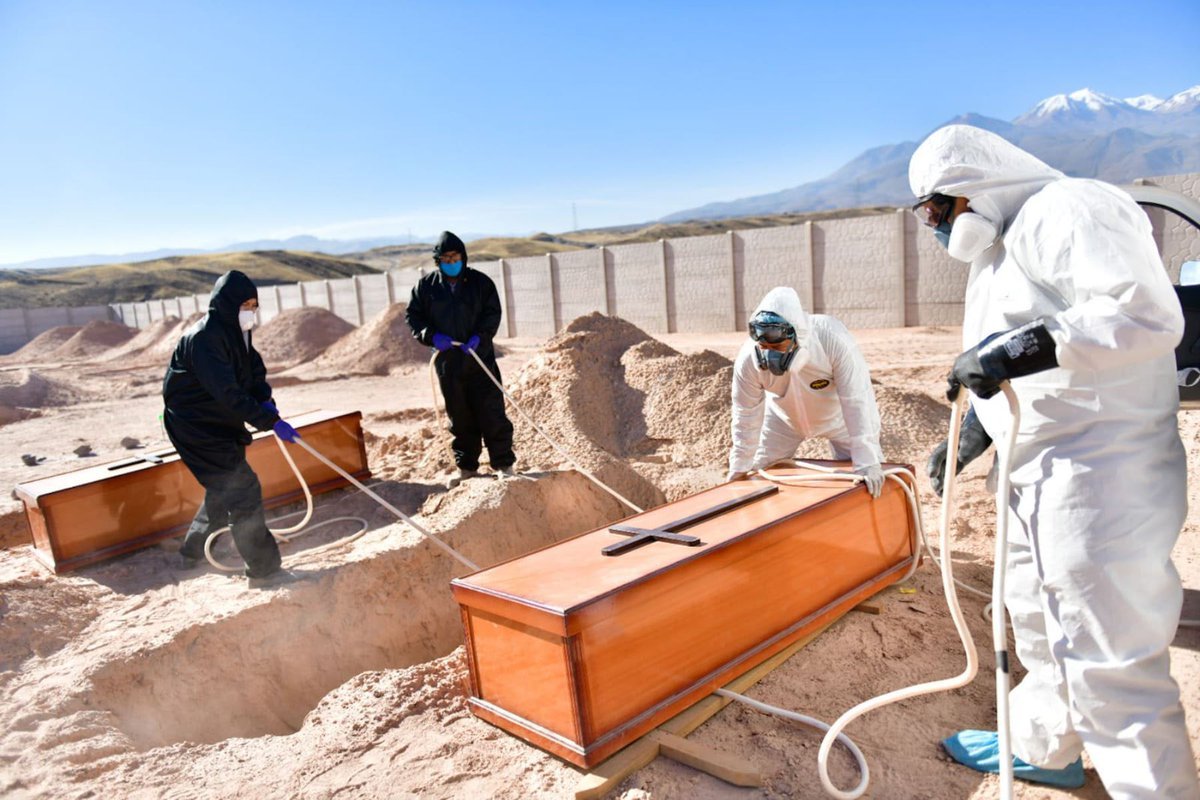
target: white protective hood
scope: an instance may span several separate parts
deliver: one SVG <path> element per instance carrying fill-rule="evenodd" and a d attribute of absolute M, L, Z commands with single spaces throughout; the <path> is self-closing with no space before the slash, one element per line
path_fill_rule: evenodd
<path fill-rule="evenodd" d="M 798 369 L 808 361 L 809 353 L 810 325 L 808 315 L 803 309 L 798 293 L 792 287 L 780 286 L 772 289 L 767 293 L 753 311 L 751 318 L 761 312 L 765 311 L 774 313 L 782 317 L 792 325 L 795 331 L 798 351 L 793 361 L 791 369 Z"/>
<path fill-rule="evenodd" d="M 971 210 L 993 222 L 1002 233 L 1027 199 L 1051 182 L 1064 177 L 1062 173 L 990 131 L 964 125 L 950 125 L 933 132 L 917 149 L 910 160 L 909 179 L 913 194 L 919 198 L 935 192 L 969 199 Z"/>

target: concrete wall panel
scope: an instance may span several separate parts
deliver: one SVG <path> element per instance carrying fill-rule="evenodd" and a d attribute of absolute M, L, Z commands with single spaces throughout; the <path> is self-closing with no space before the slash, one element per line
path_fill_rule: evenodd
<path fill-rule="evenodd" d="M 735 325 L 733 263 L 733 251 L 730 234 L 671 239 L 666 242 L 666 282 L 668 302 L 668 324 L 670 332 L 686 332 L 732 330 Z"/>
<path fill-rule="evenodd" d="M 556 285 L 556 318 L 559 322 L 559 329 L 579 317 L 595 312 L 606 313 L 607 307 L 604 254 L 600 249 L 585 250 L 554 254 L 554 266 Z"/>
<path fill-rule="evenodd" d="M 814 224 L 814 311 L 835 316 L 850 328 L 894 327 L 903 325 L 903 283 L 900 268 L 902 255 L 897 234 L 897 222 L 891 214 L 825 221 Z"/>
<path fill-rule="evenodd" d="M 550 260 L 545 256 L 506 259 L 506 292 L 512 315 L 510 325 L 513 337 L 549 337 L 555 333 L 555 306 L 552 294 L 552 281 Z"/>
<path fill-rule="evenodd" d="M 811 284 L 812 268 L 807 231 L 803 225 L 735 232 L 735 255 L 739 278 L 739 311 L 736 329 L 741 330 L 745 328 L 754 309 L 769 290 L 777 286 L 789 286 L 795 288 L 807 310 L 811 311 Z"/>
<path fill-rule="evenodd" d="M 630 322 L 649 333 L 667 333 L 668 327 L 662 241 L 652 243 L 620 245 L 606 248 L 607 266 L 607 290 L 611 305 L 611 314 Z"/>

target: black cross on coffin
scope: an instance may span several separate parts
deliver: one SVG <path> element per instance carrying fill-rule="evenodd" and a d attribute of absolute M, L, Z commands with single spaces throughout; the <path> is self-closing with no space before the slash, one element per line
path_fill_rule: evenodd
<path fill-rule="evenodd" d="M 652 541 L 661 541 L 693 546 L 701 545 L 699 537 L 679 533 L 679 531 L 779 491 L 778 485 L 770 485 L 695 513 L 684 518 L 653 529 L 649 529 L 626 525 L 611 526 L 608 530 L 615 533 L 628 534 L 630 538 L 604 546 L 601 551 L 604 556 L 615 556 Z"/>

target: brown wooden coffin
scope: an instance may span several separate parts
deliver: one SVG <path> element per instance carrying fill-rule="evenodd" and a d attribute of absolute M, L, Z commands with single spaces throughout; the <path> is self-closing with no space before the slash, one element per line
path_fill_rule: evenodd
<path fill-rule="evenodd" d="M 757 479 L 724 484 L 622 521 L 621 525 L 589 532 L 451 582 L 465 627 L 470 674 L 470 706 L 476 715 L 576 765 L 590 767 L 721 686 L 903 576 L 913 559 L 915 531 L 904 491 L 890 480 L 874 502 L 865 489 L 843 483 L 788 487 Z M 669 531 L 698 538 L 699 543 L 653 540 L 611 556 L 602 550 L 630 546 L 632 537 L 612 529 Z M 772 469 L 779 475 L 810 474 L 802 468 Z"/>
<path fill-rule="evenodd" d="M 166 449 L 18 484 L 14 493 L 24 502 L 36 558 L 57 574 L 159 542 L 185 531 L 205 493 L 172 449 Z M 362 481 L 370 476 L 363 442 L 360 412 L 338 413 L 315 411 L 288 418 L 307 442 L 351 475 Z M 258 433 L 247 450 L 247 459 L 262 483 L 265 506 L 271 507 L 303 499 L 303 491 L 270 433 Z M 347 485 L 343 478 L 295 444 L 288 449 L 314 495 Z"/>

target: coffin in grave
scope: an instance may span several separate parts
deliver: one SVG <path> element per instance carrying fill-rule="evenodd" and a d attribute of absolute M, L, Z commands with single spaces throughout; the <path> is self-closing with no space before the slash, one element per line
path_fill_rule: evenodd
<path fill-rule="evenodd" d="M 576 765 L 589 768 L 722 685 L 904 576 L 915 555 L 915 529 L 905 491 L 890 479 L 876 501 L 860 486 L 826 482 L 792 487 L 757 479 L 725 484 L 452 581 L 465 628 L 470 682 L 469 706 L 476 715 Z M 770 470 L 781 477 L 814 474 L 803 467 Z"/>
<path fill-rule="evenodd" d="M 23 501 L 36 559 L 58 574 L 149 545 L 185 531 L 205 493 L 172 449 L 163 449 L 128 458 L 18 484 L 14 493 Z M 359 481 L 370 477 L 362 436 L 360 412 L 340 413 L 316 411 L 289 417 L 289 421 L 308 443 Z M 303 490 L 278 447 L 273 433 L 257 433 L 247 451 L 247 459 L 262 484 L 265 507 L 273 507 L 303 499 Z M 299 447 L 289 444 L 289 452 L 314 495 L 347 485 L 346 480 Z"/>

